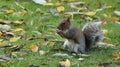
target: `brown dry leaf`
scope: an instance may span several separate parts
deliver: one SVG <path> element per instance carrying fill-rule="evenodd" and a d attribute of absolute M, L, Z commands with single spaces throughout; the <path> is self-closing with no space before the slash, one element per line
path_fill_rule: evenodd
<path fill-rule="evenodd" d="M 106 21 L 102 21 L 102 25 L 106 25 L 108 23 Z"/>
<path fill-rule="evenodd" d="M 38 46 L 36 45 L 32 45 L 28 48 L 30 48 L 32 52 L 37 52 L 38 50 Z"/>
<path fill-rule="evenodd" d="M 15 28 L 17 29 L 13 29 L 12 32 L 14 33 L 18 32 L 22 32 L 24 30 L 21 28 Z"/>
<path fill-rule="evenodd" d="M 12 37 L 11 39 L 10 37 L 10 42 L 14 42 L 18 41 L 21 37 Z"/>
<path fill-rule="evenodd" d="M 59 13 L 65 11 L 65 10 L 64 6 L 60 6 L 56 8 L 58 9 L 57 10 Z"/>
<path fill-rule="evenodd" d="M 93 16 L 97 13 L 95 12 L 87 12 L 86 15 L 91 16 Z"/>
<path fill-rule="evenodd" d="M 1 43 L 0 41 L 0 46 L 3 45 L 2 41 Z"/>
<path fill-rule="evenodd" d="M 15 11 L 13 9 L 9 9 L 8 11 L 7 9 L 5 13 L 7 14 L 11 14 Z"/>
<path fill-rule="evenodd" d="M 2 36 L 2 34 L 4 33 L 0 32 L 0 36 Z"/>
<path fill-rule="evenodd" d="M 66 67 L 70 67 L 70 62 L 67 58 L 66 60 L 60 61 L 58 67 L 62 67 L 60 66 Z"/>

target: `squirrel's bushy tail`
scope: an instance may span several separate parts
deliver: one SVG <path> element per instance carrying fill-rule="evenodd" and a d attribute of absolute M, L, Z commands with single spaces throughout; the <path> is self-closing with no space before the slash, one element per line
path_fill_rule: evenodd
<path fill-rule="evenodd" d="M 86 49 L 89 49 L 93 46 L 98 42 L 102 40 L 103 39 L 102 30 L 101 32 L 100 26 L 102 22 L 92 22 L 88 23 L 84 26 L 82 30 L 84 34 L 86 43 Z"/>

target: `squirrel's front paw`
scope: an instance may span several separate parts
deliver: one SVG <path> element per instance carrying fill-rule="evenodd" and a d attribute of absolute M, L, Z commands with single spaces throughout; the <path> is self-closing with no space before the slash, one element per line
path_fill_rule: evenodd
<path fill-rule="evenodd" d="M 61 31 L 62 30 L 56 29 L 56 33 L 58 33 L 58 35 Z"/>

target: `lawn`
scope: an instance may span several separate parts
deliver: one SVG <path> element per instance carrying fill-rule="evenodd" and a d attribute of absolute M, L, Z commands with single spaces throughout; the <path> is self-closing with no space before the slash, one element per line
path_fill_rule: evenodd
<path fill-rule="evenodd" d="M 97 48 L 94 48 L 87 53 L 88 56 L 89 54 L 89 57 L 85 57 L 83 61 L 79 61 L 78 58 L 80 57 L 70 55 L 65 57 L 53 56 L 53 54 L 58 53 L 64 53 L 69 54 L 69 52 L 61 50 L 62 44 L 63 44 L 65 39 L 61 38 L 55 31 L 57 26 L 59 22 L 62 18 L 65 12 L 70 12 L 75 11 L 75 10 L 69 7 L 69 2 L 64 2 L 61 0 L 62 6 L 64 6 L 65 10 L 63 12 L 59 13 L 58 14 L 57 12 L 58 16 L 55 15 L 55 11 L 57 7 L 58 6 L 48 6 L 37 4 L 30 0 L 18 0 L 17 3 L 13 0 L 0 0 L 0 22 L 4 22 L 7 20 L 11 23 L 4 24 L 9 26 L 12 28 L 8 31 L 10 32 L 14 34 L 15 35 L 7 35 L 4 33 L 3 32 L 1 36 L 0 34 L 0 43 L 0 55 L 8 56 L 12 58 L 11 59 L 10 61 L 2 60 L 4 59 L 0 60 L 0 67 L 56 67 L 60 60 L 64 59 L 68 59 L 70 61 L 71 65 L 71 67 L 78 67 L 77 64 L 80 67 L 99 67 L 99 64 L 103 62 L 113 62 L 113 63 L 113 64 L 108 65 L 107 67 L 119 67 L 120 63 L 120 56 L 119 55 L 119 60 L 114 60 L 112 56 L 110 55 L 115 54 L 119 54 L 120 52 L 120 24 L 119 24 L 115 23 L 118 21 L 120 23 L 120 16 L 118 16 L 115 14 L 114 13 L 115 10 L 120 11 L 120 1 L 118 0 L 81 0 L 79 1 L 84 2 L 88 5 L 86 5 L 88 8 L 87 12 L 94 11 L 102 6 L 106 8 L 101 11 L 97 12 L 94 16 L 90 16 L 92 19 L 98 17 L 102 20 L 106 21 L 107 24 L 102 26 L 102 29 L 108 30 L 108 33 L 103 36 L 107 37 L 108 38 L 103 41 L 106 42 L 106 43 L 114 45 L 114 47 L 107 47 L 105 46 Z M 71 19 L 73 23 L 75 26 L 79 26 L 82 28 L 86 23 L 85 18 L 84 20 L 83 15 L 74 15 L 72 19 Z M 31 50 L 31 45 L 38 47 L 38 49 L 36 52 L 32 51 Z M 23 47 L 17 50 L 14 49 L 16 48 L 10 48 L 13 47 L 14 46 L 19 46 L 22 45 Z M 52 3 L 56 3 L 57 0 L 51 0 Z M 114 63 L 115 62 L 119 62 L 119 64 L 114 64 Z M 3 46 L 7 46 L 10 45 L 11 47 L 6 47 Z M 19 29 L 18 28 L 20 29 L 16 31 L 15 29 Z M 0 31 L 3 31 L 1 28 Z M 14 36 L 14 39 L 10 39 L 13 38 Z M 81 6 L 82 5 L 78 6 L 81 7 Z M 17 38 L 18 36 L 18 40 Z M 42 53 L 43 51 L 43 55 Z"/>

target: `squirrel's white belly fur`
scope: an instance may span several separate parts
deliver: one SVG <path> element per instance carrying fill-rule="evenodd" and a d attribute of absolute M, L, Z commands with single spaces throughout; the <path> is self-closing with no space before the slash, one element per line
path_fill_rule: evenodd
<path fill-rule="evenodd" d="M 70 40 L 66 39 L 63 46 L 64 48 L 68 48 L 70 51 L 74 51 L 77 52 L 78 51 L 77 46 L 78 48 L 78 44 L 77 44 L 72 40 Z"/>

